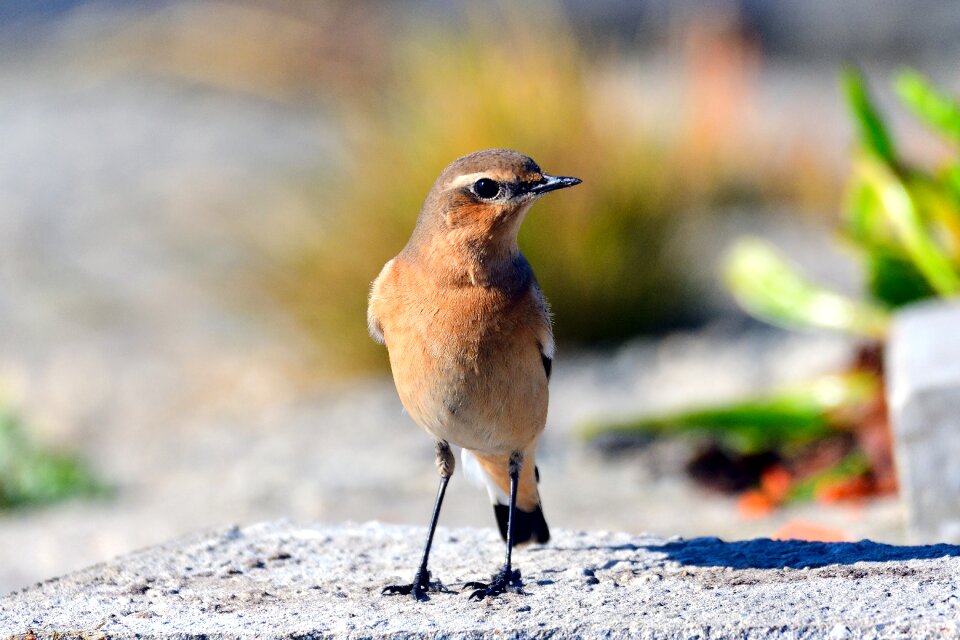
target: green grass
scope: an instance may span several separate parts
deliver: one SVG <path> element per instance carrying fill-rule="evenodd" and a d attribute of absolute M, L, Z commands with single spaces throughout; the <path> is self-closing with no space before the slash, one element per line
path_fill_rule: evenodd
<path fill-rule="evenodd" d="M 0 407 L 0 509 L 10 509 L 51 503 L 74 497 L 102 495 L 107 490 L 91 470 L 77 458 L 67 453 L 49 451 L 38 446 L 29 439 L 26 426 L 20 418 L 10 410 Z"/>

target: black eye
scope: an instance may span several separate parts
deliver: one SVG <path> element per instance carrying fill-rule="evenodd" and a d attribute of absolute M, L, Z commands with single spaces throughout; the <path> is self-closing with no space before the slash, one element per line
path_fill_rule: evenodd
<path fill-rule="evenodd" d="M 486 199 L 492 199 L 498 196 L 501 190 L 501 185 L 497 181 L 486 178 L 482 178 L 474 183 L 473 188 L 474 193 L 481 198 Z"/>

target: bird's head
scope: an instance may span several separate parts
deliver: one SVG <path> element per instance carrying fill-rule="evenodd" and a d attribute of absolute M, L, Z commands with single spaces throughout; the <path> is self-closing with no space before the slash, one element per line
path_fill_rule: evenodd
<path fill-rule="evenodd" d="M 472 153 L 456 160 L 446 167 L 435 182 L 423 205 L 417 227 L 421 239 L 443 237 L 455 246 L 478 251 L 494 251 L 516 247 L 516 237 L 519 227 L 531 205 L 540 197 L 551 191 L 573 186 L 582 182 L 578 178 L 547 175 L 531 158 L 515 151 L 502 149 L 492 149 Z"/>

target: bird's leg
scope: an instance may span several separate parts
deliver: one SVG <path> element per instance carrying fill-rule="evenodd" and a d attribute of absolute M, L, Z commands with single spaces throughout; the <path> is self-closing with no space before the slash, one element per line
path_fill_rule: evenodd
<path fill-rule="evenodd" d="M 520 571 L 512 569 L 511 565 L 517 493 L 520 473 L 523 463 L 523 456 L 521 452 L 516 452 L 511 455 L 509 463 L 510 490 L 508 523 L 507 530 L 506 553 L 504 564 L 501 570 L 491 578 L 490 583 L 470 582 L 464 585 L 465 590 L 469 588 L 475 589 L 468 598 L 480 600 L 489 596 L 496 596 L 509 591 L 516 593 L 523 593 Z"/>
<path fill-rule="evenodd" d="M 439 580 L 431 582 L 428 567 L 428 560 L 431 547 L 447 485 L 455 466 L 455 459 L 447 442 L 439 441 L 436 445 L 436 462 L 440 476 L 440 483 L 434 507 L 427 537 L 424 545 L 422 559 L 412 584 L 406 585 L 389 585 L 382 590 L 382 595 L 411 595 L 418 601 L 428 600 L 427 592 L 450 592 Z"/>

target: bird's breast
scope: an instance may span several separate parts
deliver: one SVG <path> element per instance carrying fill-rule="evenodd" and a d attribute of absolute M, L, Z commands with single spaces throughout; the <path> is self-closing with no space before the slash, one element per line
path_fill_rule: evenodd
<path fill-rule="evenodd" d="M 438 438 L 478 451 L 499 452 L 517 450 L 535 439 L 544 426 L 547 408 L 547 379 L 541 358 L 540 337 L 549 321 L 531 291 L 513 292 L 481 287 L 439 287 L 425 279 L 400 277 L 380 288 L 379 316 L 397 390 L 407 411 L 417 423 Z"/>

